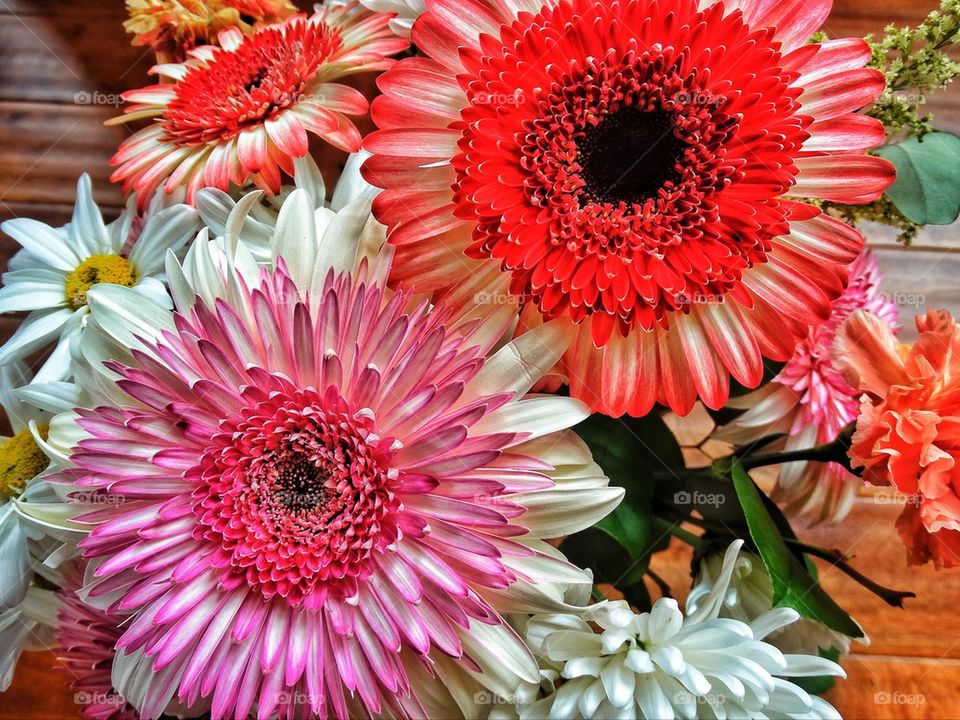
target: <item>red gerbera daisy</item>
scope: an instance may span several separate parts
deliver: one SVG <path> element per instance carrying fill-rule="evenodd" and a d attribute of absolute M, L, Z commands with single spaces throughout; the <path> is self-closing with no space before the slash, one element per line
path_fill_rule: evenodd
<path fill-rule="evenodd" d="M 431 292 L 470 275 L 476 300 L 518 303 L 523 328 L 560 316 L 576 326 L 578 336 L 558 368 L 575 396 L 608 414 L 645 414 L 657 400 L 684 414 L 699 395 L 709 407 L 720 408 L 728 397 L 730 375 L 749 387 L 760 383 L 763 357 L 786 361 L 809 327 L 826 319 L 863 244 L 860 234 L 800 199 L 811 198 L 853 203 L 875 200 L 893 180 L 893 166 L 863 152 L 885 137 L 880 122 L 852 112 L 872 102 L 884 89 L 883 74 L 863 67 L 872 54 L 863 40 L 848 39 L 806 44 L 829 13 L 831 0 L 456 0 L 427 0 L 428 11 L 414 25 L 412 40 L 428 57 L 403 60 L 379 79 L 384 95 L 373 102 L 373 116 L 380 129 L 365 144 L 375 155 L 364 165 L 366 179 L 384 189 L 374 208 L 399 250 L 394 281 Z"/>
<path fill-rule="evenodd" d="M 189 203 L 201 187 L 228 189 L 231 182 L 239 186 L 251 181 L 274 195 L 281 191 L 281 171 L 293 175 L 293 160 L 308 153 L 308 131 L 337 147 L 352 152 L 360 148 L 361 135 L 348 116 L 365 115 L 369 103 L 359 91 L 333 81 L 357 72 L 384 69 L 394 62 L 386 56 L 402 51 L 409 43 L 395 37 L 387 25 L 392 16 L 357 10 L 354 4 L 330 4 L 308 19 L 299 15 L 283 24 L 263 28 L 248 38 L 235 28 L 219 34 L 220 48 L 205 46 L 192 50 L 186 63 L 155 66 L 153 72 L 176 80 L 125 93 L 123 98 L 132 104 L 124 115 L 111 121 L 117 123 L 149 118 L 156 121 L 127 139 L 110 162 L 118 167 L 110 179 L 123 182 L 124 192 L 136 191 L 142 210 L 161 184 L 167 193 L 184 184 Z"/>

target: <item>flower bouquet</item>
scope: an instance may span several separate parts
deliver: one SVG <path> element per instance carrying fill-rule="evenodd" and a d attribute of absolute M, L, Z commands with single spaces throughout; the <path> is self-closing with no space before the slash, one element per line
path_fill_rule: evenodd
<path fill-rule="evenodd" d="M 837 660 L 867 631 L 818 582 L 814 557 L 841 570 L 887 603 L 901 605 L 911 592 L 885 588 L 861 575 L 843 554 L 803 541 L 808 526 L 843 521 L 864 485 L 891 486 L 906 499 L 896 527 L 910 564 L 960 565 L 960 330 L 947 312 L 932 310 L 916 319 L 917 339 L 909 345 L 858 226 L 870 221 L 891 225 L 908 244 L 926 224 L 951 224 L 960 212 L 960 138 L 936 130 L 922 103 L 960 73 L 948 52 L 960 36 L 960 2 L 948 0 L 917 28 L 893 28 L 880 38 L 827 38 L 831 0 L 338 0 L 299 10 L 285 0 L 126 0 L 133 42 L 156 54 L 153 83 L 125 94 L 120 122 L 132 129 L 111 162 L 128 204 L 118 218 L 103 219 L 86 174 L 79 179 L 73 217 L 61 228 L 18 217 L 1 228 L 20 245 L 0 288 L 0 312 L 24 313 L 18 330 L 0 349 L 0 399 L 13 430 L 0 446 L 0 687 L 9 687 L 21 650 L 53 646 L 88 718 L 832 718 L 840 715 L 821 695 L 843 671 Z M 673 545 L 692 547 L 691 585 L 683 607 L 650 562 Z M 708 423 L 696 463 L 679 440 L 690 417 Z M 319 171 L 338 152 L 344 159 L 335 176 Z"/>

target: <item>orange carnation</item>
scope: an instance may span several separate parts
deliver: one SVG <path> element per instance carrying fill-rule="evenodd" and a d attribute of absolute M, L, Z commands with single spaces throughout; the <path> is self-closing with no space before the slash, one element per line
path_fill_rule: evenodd
<path fill-rule="evenodd" d="M 860 312 L 848 319 L 838 334 L 834 347 L 835 362 L 852 386 L 865 393 L 849 453 L 853 467 L 863 467 L 863 478 L 876 485 L 892 485 L 910 498 L 896 524 L 900 535 L 908 549 L 908 563 L 912 565 L 933 561 L 938 568 L 960 565 L 960 384 L 960 330 L 949 312 L 940 310 L 916 318 L 919 339 L 911 346 L 898 342 L 888 324 L 870 313 Z"/>

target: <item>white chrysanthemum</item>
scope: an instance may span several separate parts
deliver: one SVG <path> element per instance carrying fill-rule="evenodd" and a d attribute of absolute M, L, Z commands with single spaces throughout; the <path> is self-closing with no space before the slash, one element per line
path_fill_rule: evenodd
<path fill-rule="evenodd" d="M 361 5 L 375 12 L 384 13 L 395 13 L 396 17 L 390 21 L 389 26 L 399 37 L 409 38 L 413 24 L 418 17 L 426 10 L 425 0 L 360 0 Z"/>
<path fill-rule="evenodd" d="M 555 693 L 520 708 L 520 718 L 655 718 L 659 720 L 702 717 L 791 718 L 840 718 L 832 705 L 810 694 L 785 678 L 845 674 L 837 664 L 817 656 L 784 654 L 764 639 L 799 618 L 795 610 L 780 608 L 764 613 L 748 623 L 718 616 L 743 541 L 735 541 L 727 551 L 720 577 L 711 592 L 686 618 L 673 598 L 660 598 L 649 613 L 635 614 L 625 601 L 603 602 L 586 608 L 581 615 L 562 614 L 534 616 L 527 629 L 527 641 L 535 653 L 560 670 L 562 681 Z"/>
<path fill-rule="evenodd" d="M 251 206 L 242 226 L 239 230 L 239 238 L 259 263 L 271 262 L 271 242 L 282 205 L 294 190 L 301 189 L 306 192 L 318 223 L 325 225 L 340 211 L 360 199 L 371 200 L 381 191 L 365 181 L 360 175 L 359 167 L 370 154 L 362 150 L 350 155 L 338 180 L 329 202 L 326 198 L 326 187 L 317 164 L 309 154 L 294 160 L 294 185 L 284 185 L 280 194 L 275 196 L 263 195 L 260 202 Z M 204 224 L 209 227 L 212 236 L 221 237 L 225 235 L 228 221 L 239 201 L 251 188 L 242 189 L 234 187 L 231 194 L 217 188 L 206 188 L 198 192 L 196 205 Z"/>
<path fill-rule="evenodd" d="M 0 365 L 24 359 L 54 341 L 58 344 L 37 374 L 36 382 L 62 381 L 70 376 L 70 340 L 82 331 L 87 311 L 86 293 L 95 285 L 112 283 L 130 287 L 141 296 L 170 308 L 171 304 L 162 280 L 166 251 L 179 249 L 198 231 L 199 219 L 195 210 L 182 205 L 164 209 L 148 217 L 131 247 L 135 215 L 131 209 L 124 210 L 116 221 L 106 225 L 92 195 L 90 179 L 85 173 L 78 182 L 76 202 L 71 222 L 58 229 L 32 219 L 18 218 L 7 221 L 0 228 L 23 247 L 11 260 L 0 291 L 0 313 L 29 311 L 28 315 L 16 332 L 0 349 Z"/>
<path fill-rule="evenodd" d="M 769 575 L 760 558 L 746 551 L 741 551 L 736 561 L 731 579 L 718 615 L 747 623 L 772 609 L 773 590 Z M 800 653 L 813 654 L 833 648 L 842 653 L 848 652 L 852 638 L 829 628 L 816 620 L 801 617 L 798 621 L 770 634 L 766 641 L 786 653 Z M 724 557 L 717 552 L 703 560 L 700 565 L 700 571 L 687 600 L 687 607 L 694 609 L 712 593 L 722 573 Z M 857 641 L 865 644 L 870 641 L 864 638 Z"/>

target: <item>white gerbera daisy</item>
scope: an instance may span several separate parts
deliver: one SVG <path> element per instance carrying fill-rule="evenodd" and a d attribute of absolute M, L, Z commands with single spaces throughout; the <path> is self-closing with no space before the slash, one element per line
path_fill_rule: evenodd
<path fill-rule="evenodd" d="M 301 189 L 306 192 L 317 221 L 324 227 L 338 212 L 359 199 L 371 200 L 381 191 L 362 179 L 358 168 L 370 154 L 362 150 L 349 156 L 329 202 L 326 199 L 326 187 L 318 166 L 310 155 L 294 160 L 293 185 L 284 185 L 279 195 L 264 195 L 259 203 L 252 205 L 239 232 L 240 239 L 258 262 L 267 264 L 271 259 L 271 242 L 282 205 L 294 190 Z M 196 206 L 205 225 L 209 227 L 212 235 L 218 237 L 225 236 L 228 220 L 240 201 L 252 188 L 235 188 L 229 193 L 217 188 L 206 188 L 197 193 Z"/>
<path fill-rule="evenodd" d="M 741 551 L 736 561 L 729 585 L 719 611 L 719 615 L 747 623 L 772 609 L 773 588 L 768 574 L 760 558 L 748 551 Z M 852 638 L 829 628 L 816 620 L 801 617 L 798 621 L 770 634 L 766 641 L 786 653 L 816 654 L 821 650 L 835 649 L 842 653 L 848 652 Z M 712 593 L 722 573 L 724 557 L 718 552 L 701 561 L 699 574 L 687 599 L 687 607 L 694 609 Z M 865 644 L 869 642 L 867 638 L 857 640 Z"/>
<path fill-rule="evenodd" d="M 817 656 L 785 654 L 764 640 L 772 633 L 795 622 L 800 615 L 788 607 L 768 611 L 748 623 L 717 616 L 730 582 L 742 541 L 735 541 L 726 552 L 722 572 L 710 593 L 685 617 L 672 598 L 660 598 L 649 613 L 635 614 L 625 601 L 604 602 L 585 608 L 581 615 L 563 614 L 535 616 L 528 625 L 527 640 L 531 648 L 550 665 L 561 666 L 562 682 L 553 694 L 520 708 L 520 718 L 653 718 L 660 720 L 675 718 L 840 718 L 833 706 L 785 679 L 799 676 L 845 675 L 839 665 Z"/>
<path fill-rule="evenodd" d="M 24 359 L 54 341 L 57 346 L 37 374 L 36 382 L 62 381 L 70 375 L 69 340 L 81 332 L 88 311 L 86 297 L 90 287 L 111 282 L 128 287 L 143 296 L 170 308 L 171 304 L 163 283 L 164 258 L 168 249 L 179 250 L 200 228 L 196 210 L 180 205 L 161 210 L 148 217 L 137 239 L 129 246 L 135 213 L 128 207 L 115 222 L 106 225 L 92 197 L 90 178 L 85 173 L 78 182 L 77 198 L 71 222 L 58 229 L 32 219 L 18 218 L 5 222 L 0 228 L 23 247 L 11 260 L 0 291 L 0 313 L 28 311 L 28 315 L 16 332 L 0 349 L 0 365 Z"/>

